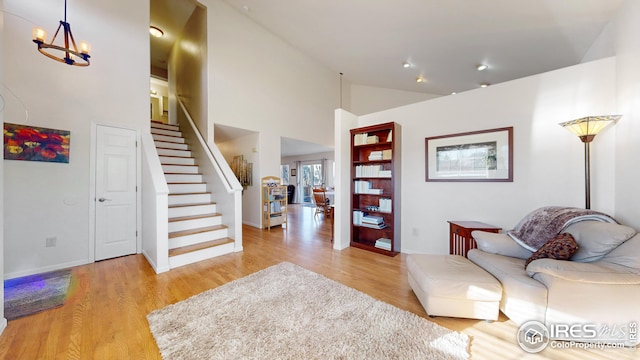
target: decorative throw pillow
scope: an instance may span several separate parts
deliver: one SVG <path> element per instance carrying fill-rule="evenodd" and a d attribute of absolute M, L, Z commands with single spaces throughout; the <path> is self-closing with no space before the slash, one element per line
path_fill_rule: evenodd
<path fill-rule="evenodd" d="M 525 269 L 530 262 L 537 259 L 546 258 L 561 260 L 567 260 L 578 251 L 578 246 L 572 235 L 568 233 L 563 233 L 557 235 L 547 242 L 535 252 L 533 254 L 525 263 Z"/>

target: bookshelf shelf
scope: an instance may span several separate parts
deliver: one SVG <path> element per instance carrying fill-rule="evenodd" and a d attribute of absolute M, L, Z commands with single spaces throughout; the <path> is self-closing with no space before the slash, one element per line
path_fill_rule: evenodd
<path fill-rule="evenodd" d="M 351 131 L 351 246 L 391 256 L 397 255 L 400 251 L 400 129 L 399 123 L 391 122 L 382 124 L 353 129 Z"/>

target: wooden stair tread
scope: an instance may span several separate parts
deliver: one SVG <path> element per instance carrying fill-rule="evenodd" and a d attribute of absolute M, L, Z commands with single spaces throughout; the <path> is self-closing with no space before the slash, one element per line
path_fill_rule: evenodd
<path fill-rule="evenodd" d="M 177 208 L 193 206 L 212 205 L 216 205 L 216 203 L 214 202 L 206 202 L 202 203 L 196 203 L 184 204 L 170 205 L 167 207 L 172 208 Z"/>
<path fill-rule="evenodd" d="M 166 175 L 204 175 L 201 173 L 182 173 L 168 172 L 163 173 Z"/>
<path fill-rule="evenodd" d="M 180 149 L 170 148 L 158 146 L 156 146 L 156 149 L 166 150 L 179 151 L 190 151 L 192 150 Z M 184 145 L 189 145 L 185 143 Z"/>
<path fill-rule="evenodd" d="M 206 214 L 196 215 L 179 217 L 169 218 L 169 222 L 183 221 L 186 220 L 193 220 L 200 219 L 218 217 L 222 215 L 219 213 L 208 213 Z"/>
<path fill-rule="evenodd" d="M 188 156 L 172 155 L 157 155 L 160 157 L 173 158 L 190 159 L 194 159 L 196 158 L 192 156 Z"/>
<path fill-rule="evenodd" d="M 211 194 L 211 192 L 192 192 L 190 193 L 177 193 L 171 194 L 170 192 L 169 196 L 189 195 L 204 195 Z"/>
<path fill-rule="evenodd" d="M 184 254 L 218 246 L 227 244 L 235 242 L 234 240 L 229 238 L 219 239 L 210 241 L 188 246 L 178 248 L 169 250 L 169 255 L 170 257 Z"/>
<path fill-rule="evenodd" d="M 178 231 L 169 233 L 168 235 L 169 239 L 175 238 L 177 237 L 190 235 L 197 234 L 210 231 L 221 230 L 229 228 L 225 225 L 214 225 L 216 226 L 211 226 L 207 227 L 192 229 Z"/>

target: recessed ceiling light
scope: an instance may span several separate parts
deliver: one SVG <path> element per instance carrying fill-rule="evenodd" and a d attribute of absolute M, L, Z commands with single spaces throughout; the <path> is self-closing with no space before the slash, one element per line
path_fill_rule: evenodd
<path fill-rule="evenodd" d="M 488 65 L 484 64 L 480 64 L 476 66 L 478 71 L 482 71 L 488 69 Z"/>
<path fill-rule="evenodd" d="M 149 31 L 152 36 L 157 37 L 162 37 L 164 34 L 164 32 L 160 29 L 159 28 L 154 26 L 150 26 L 150 27 Z"/>
<path fill-rule="evenodd" d="M 426 78 L 425 80 L 424 78 L 420 76 L 421 77 L 417 77 L 416 80 L 417 83 L 422 83 L 426 82 Z"/>
<path fill-rule="evenodd" d="M 451 95 L 455 95 L 458 93 L 456 92 L 452 92 Z"/>
<path fill-rule="evenodd" d="M 404 67 L 402 68 L 407 68 L 411 67 L 411 64 L 408 62 L 403 62 L 402 66 Z"/>
<path fill-rule="evenodd" d="M 483 88 L 485 88 L 489 86 L 491 84 L 486 83 L 482 83 L 479 85 Z"/>

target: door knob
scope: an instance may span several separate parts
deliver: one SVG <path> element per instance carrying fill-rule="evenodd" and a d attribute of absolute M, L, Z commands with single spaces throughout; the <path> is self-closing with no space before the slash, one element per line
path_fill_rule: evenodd
<path fill-rule="evenodd" d="M 111 199 L 101 198 L 99 198 L 98 201 L 100 202 L 111 201 Z"/>

